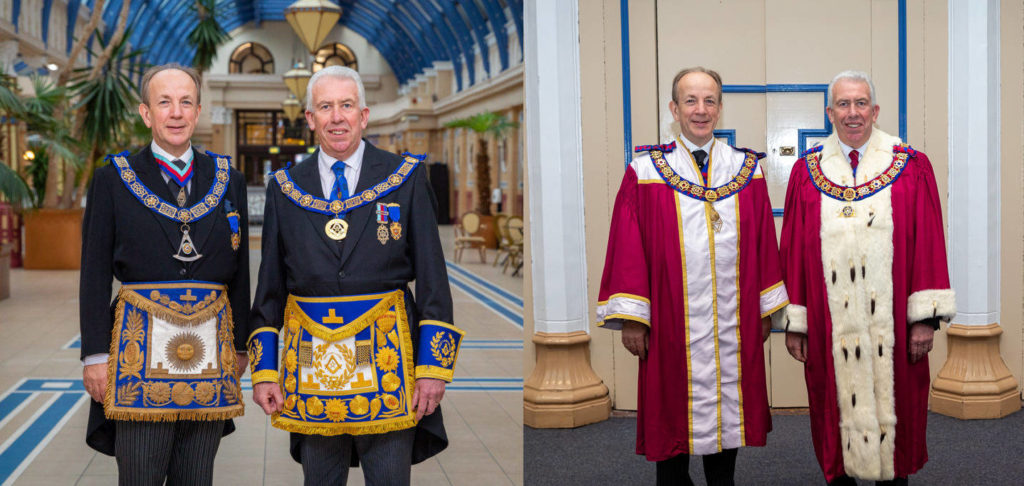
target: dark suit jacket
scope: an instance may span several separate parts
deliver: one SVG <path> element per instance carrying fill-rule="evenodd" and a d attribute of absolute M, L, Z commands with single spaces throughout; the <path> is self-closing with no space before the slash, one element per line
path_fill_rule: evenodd
<path fill-rule="evenodd" d="M 95 171 L 89 192 L 83 223 L 83 242 L 80 284 L 81 357 L 109 352 L 113 325 L 112 278 L 122 282 L 198 280 L 227 284 L 234 324 L 235 349 L 244 352 L 249 331 L 248 312 L 250 301 L 247 204 L 246 189 L 243 175 L 232 168 L 228 188 L 219 206 L 200 220 L 190 223 L 190 236 L 202 257 L 194 262 L 182 262 L 173 258 L 181 241 L 180 224 L 145 207 L 122 182 L 114 164 L 108 164 Z M 173 203 L 174 199 L 162 176 L 149 145 L 127 158 L 141 183 L 158 196 Z M 114 453 L 114 422 L 105 420 L 101 403 L 93 401 L 87 433 L 87 443 L 96 450 L 110 455 Z M 192 185 L 187 205 L 192 206 L 207 194 L 214 181 L 216 162 L 209 156 L 194 150 Z M 230 240 L 231 232 L 225 209 L 227 200 L 239 213 L 241 243 L 238 250 L 232 250 Z M 234 425 L 228 420 L 224 434 L 234 431 Z"/>
<path fill-rule="evenodd" d="M 281 328 L 288 293 L 303 296 L 335 296 L 361 294 L 404 289 L 413 343 L 417 343 L 419 320 L 428 319 L 452 323 L 452 304 L 445 263 L 436 223 L 436 200 L 426 178 L 426 167 L 421 163 L 400 187 L 377 201 L 352 210 L 345 218 L 349 224 L 347 238 L 338 243 L 325 235 L 325 224 L 334 217 L 300 208 L 283 194 L 276 180 L 271 179 L 267 192 L 262 239 L 262 258 L 250 322 L 252 329 L 267 326 Z M 366 142 L 356 194 L 382 182 L 401 165 L 403 157 L 381 150 Z M 412 462 L 418 463 L 443 450 L 448 444 L 439 407 L 435 413 L 422 419 L 417 428 Z M 390 238 L 383 246 L 377 239 L 376 202 L 399 203 L 403 235 L 397 240 Z M 290 170 L 293 182 L 305 192 L 324 198 L 318 167 L 319 152 L 315 152 Z M 293 434 L 292 457 L 300 461 L 298 443 L 301 434 Z M 414 279 L 416 293 L 415 303 L 407 286 Z"/>

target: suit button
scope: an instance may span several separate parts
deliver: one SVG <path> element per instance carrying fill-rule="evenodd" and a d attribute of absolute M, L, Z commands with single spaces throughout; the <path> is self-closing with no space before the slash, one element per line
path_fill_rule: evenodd
<path fill-rule="evenodd" d="M 187 274 L 186 269 L 183 268 L 179 270 L 179 275 L 184 276 Z"/>
<path fill-rule="evenodd" d="M 346 277 L 346 273 L 343 271 L 339 271 L 338 274 L 339 278 L 344 278 Z"/>

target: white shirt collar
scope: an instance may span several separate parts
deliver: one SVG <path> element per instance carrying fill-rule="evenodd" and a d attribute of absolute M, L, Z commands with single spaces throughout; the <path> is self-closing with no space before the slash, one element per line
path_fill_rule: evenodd
<path fill-rule="evenodd" d="M 847 145 L 840 140 L 839 144 L 845 156 L 847 161 L 850 162 L 850 154 L 853 150 L 857 150 L 861 159 L 865 152 L 868 143 L 866 141 L 860 148 L 854 148 Z"/>
<path fill-rule="evenodd" d="M 707 143 L 702 146 L 699 146 L 692 142 L 680 133 L 677 137 L 678 140 L 682 142 L 686 149 L 692 153 L 693 152 L 699 149 L 704 150 L 707 154 L 711 154 L 711 149 L 716 139 L 713 136 Z"/>
<path fill-rule="evenodd" d="M 354 153 L 347 159 L 343 161 L 345 165 L 345 176 L 348 183 L 350 195 L 354 193 L 357 186 L 362 164 L 365 147 L 365 141 L 361 140 L 359 145 Z M 319 146 L 318 165 L 318 170 L 322 184 L 323 194 L 325 198 L 329 200 L 330 193 L 334 185 L 335 177 L 332 168 L 337 159 L 329 155 Z"/>
<path fill-rule="evenodd" d="M 187 164 L 190 164 L 193 158 L 193 152 L 191 142 L 184 154 L 180 156 L 172 155 L 157 144 L 154 139 L 151 143 L 151 149 L 154 154 L 164 158 L 169 161 L 172 161 L 179 158 Z"/>

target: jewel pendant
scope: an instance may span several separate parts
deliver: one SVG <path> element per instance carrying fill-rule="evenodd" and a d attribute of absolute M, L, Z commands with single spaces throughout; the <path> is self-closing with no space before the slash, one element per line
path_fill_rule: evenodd
<path fill-rule="evenodd" d="M 851 205 L 847 205 L 842 208 L 840 215 L 845 218 L 850 218 L 855 216 L 855 212 L 852 206 Z"/>
<path fill-rule="evenodd" d="M 378 226 L 377 237 L 379 242 L 383 245 L 387 244 L 388 238 L 388 230 L 386 224 L 381 224 Z"/>
<path fill-rule="evenodd" d="M 325 232 L 327 236 L 333 240 L 339 241 L 345 239 L 347 235 L 348 224 L 345 220 L 335 217 L 336 218 L 329 220 L 325 226 Z"/>
<path fill-rule="evenodd" d="M 186 203 L 186 194 L 185 189 L 186 188 L 182 187 L 179 190 L 178 195 L 177 193 L 176 201 L 179 207 L 184 207 Z"/>
<path fill-rule="evenodd" d="M 182 234 L 182 238 L 179 244 L 179 248 L 177 253 L 173 255 L 173 258 L 183 261 L 189 262 L 194 261 L 202 257 L 198 252 L 194 245 L 189 235 L 190 228 L 188 224 L 182 224 L 181 228 Z"/>
<path fill-rule="evenodd" d="M 720 232 L 723 226 L 723 221 L 720 215 L 714 207 L 710 207 L 710 219 L 712 228 L 716 233 Z"/>

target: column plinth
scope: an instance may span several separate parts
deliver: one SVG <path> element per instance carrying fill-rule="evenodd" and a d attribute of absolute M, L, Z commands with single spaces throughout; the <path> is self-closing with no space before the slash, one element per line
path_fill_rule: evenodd
<path fill-rule="evenodd" d="M 533 340 L 536 346 L 536 364 L 531 374 L 524 382 L 524 424 L 536 428 L 572 428 L 605 420 L 610 416 L 611 406 L 607 388 L 591 368 L 589 358 L 589 336 L 584 330 L 567 333 L 535 333 Z"/>
<path fill-rule="evenodd" d="M 947 359 L 932 385 L 930 409 L 934 412 L 961 419 L 981 419 L 1000 418 L 1021 409 L 1021 401 L 1018 391 L 1018 383 L 1000 355 L 999 340 L 1002 330 L 997 323 L 983 326 L 952 324 L 947 331 L 948 347 Z"/>

